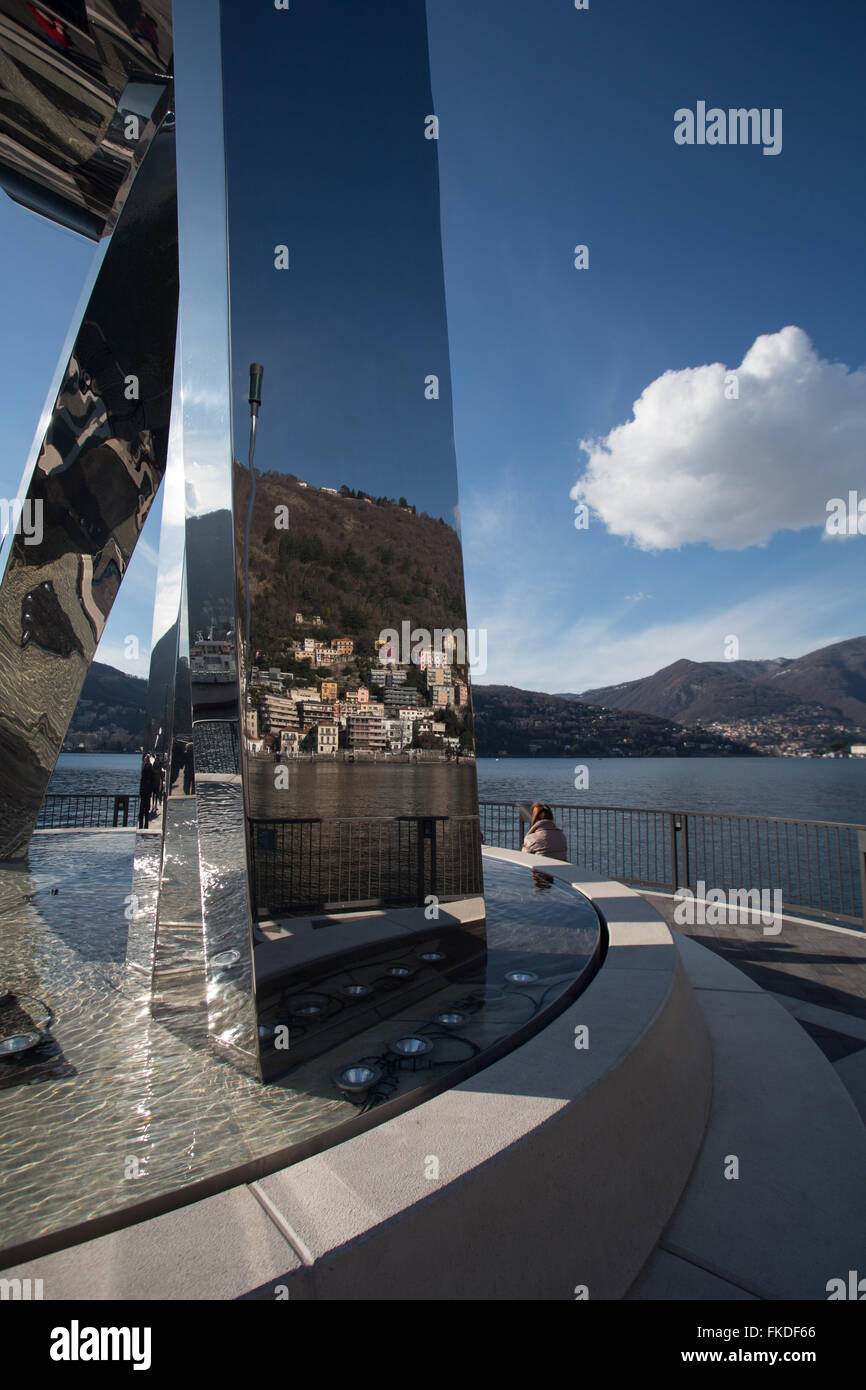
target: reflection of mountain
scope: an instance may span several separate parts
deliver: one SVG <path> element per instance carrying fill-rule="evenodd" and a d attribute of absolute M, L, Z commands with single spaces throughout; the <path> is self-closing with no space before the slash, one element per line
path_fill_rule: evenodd
<path fill-rule="evenodd" d="M 866 728 L 866 637 L 858 637 L 816 650 L 796 659 L 781 658 L 763 661 L 699 662 L 680 660 L 644 679 L 610 687 L 587 690 L 575 699 L 614 709 L 638 711 L 690 724 L 773 715 L 797 716 L 804 706 L 818 706 L 848 726 Z"/>
<path fill-rule="evenodd" d="M 220 510 L 187 521 L 186 534 L 190 639 L 194 642 L 197 631 L 206 636 L 212 626 L 220 635 L 235 623 L 235 604 L 234 576 L 231 571 L 232 522 L 229 510 Z"/>
<path fill-rule="evenodd" d="M 683 729 L 668 721 L 645 714 L 599 708 L 570 698 L 508 687 L 474 685 L 473 692 L 477 757 L 494 757 L 499 755 L 553 757 L 568 755 L 576 758 L 608 755 L 649 756 L 666 753 L 689 755 L 751 754 L 753 750 L 727 739 Z"/>
<path fill-rule="evenodd" d="M 301 484 L 295 476 L 269 473 L 259 476 L 251 532 L 252 647 L 276 652 L 285 641 L 299 635 L 294 614 L 322 617 L 324 635 L 346 635 L 371 651 L 373 641 L 384 628 L 399 627 L 403 619 L 425 629 L 466 628 L 461 545 L 452 526 L 392 501 L 345 496 Z M 249 489 L 248 472 L 236 465 L 235 484 L 241 548 Z M 276 529 L 278 507 L 288 508 L 289 529 Z"/>
<path fill-rule="evenodd" d="M 177 623 L 157 641 L 152 651 L 147 696 L 147 721 L 150 728 L 147 747 L 152 747 L 154 739 L 159 729 L 168 727 L 173 697 L 173 686 L 177 645 Z"/>
<path fill-rule="evenodd" d="M 79 702 L 72 719 L 67 739 L 71 742 L 83 741 L 89 745 L 92 735 L 99 730 L 107 731 L 98 741 L 98 746 L 107 746 L 130 738 L 140 742 L 144 727 L 147 683 L 144 679 L 130 676 L 100 662 L 93 662 L 87 675 Z"/>

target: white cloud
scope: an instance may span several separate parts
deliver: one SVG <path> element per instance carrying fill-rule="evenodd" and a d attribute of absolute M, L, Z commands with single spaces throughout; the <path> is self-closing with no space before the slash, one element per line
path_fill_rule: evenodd
<path fill-rule="evenodd" d="M 827 501 L 863 484 L 866 435 L 866 370 L 820 359 L 805 331 L 793 325 L 775 333 L 758 337 L 738 367 L 728 368 L 721 363 L 665 373 L 647 386 L 633 407 L 633 418 L 599 439 L 580 441 L 589 462 L 571 492 L 572 499 L 587 503 L 611 533 L 626 538 L 645 550 L 670 549 L 703 541 L 722 551 L 766 543 L 776 531 L 825 525 Z M 726 399 L 725 378 L 731 370 L 737 375 L 738 398 Z"/>

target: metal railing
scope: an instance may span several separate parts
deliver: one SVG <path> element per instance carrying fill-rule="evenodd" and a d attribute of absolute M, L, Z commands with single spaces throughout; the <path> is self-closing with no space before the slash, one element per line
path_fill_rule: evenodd
<path fill-rule="evenodd" d="M 701 882 L 707 890 L 780 892 L 783 911 L 866 927 L 866 827 L 857 824 L 788 819 L 729 813 L 666 811 L 633 808 L 562 805 L 551 806 L 556 822 L 566 835 L 570 860 L 600 874 L 638 887 L 673 892 L 687 887 L 696 893 Z M 485 844 L 520 850 L 527 827 L 526 808 L 517 803 L 481 803 L 479 808 Z"/>
<path fill-rule="evenodd" d="M 354 907 L 423 905 L 431 894 L 441 901 L 480 894 L 483 890 L 479 817 L 475 816 L 443 817 L 401 816 L 368 818 L 250 820 L 250 856 L 253 896 L 257 917 L 305 915 Z"/>
<path fill-rule="evenodd" d="M 36 829 L 111 828 L 135 827 L 137 823 L 139 798 L 137 794 L 49 794 L 44 798 L 37 822 Z"/>

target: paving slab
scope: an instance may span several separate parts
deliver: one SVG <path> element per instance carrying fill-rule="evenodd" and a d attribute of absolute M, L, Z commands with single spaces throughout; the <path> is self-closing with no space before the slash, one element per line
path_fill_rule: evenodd
<path fill-rule="evenodd" d="M 825 1299 L 827 1281 L 850 1268 L 866 1268 L 866 1128 L 838 1075 L 789 1013 L 764 992 L 700 989 L 696 993 L 712 1039 L 714 1070 L 713 1102 L 703 1147 L 688 1187 L 659 1245 L 759 1297 L 778 1299 Z M 733 1157 L 739 1162 L 739 1177 L 725 1178 Z"/>

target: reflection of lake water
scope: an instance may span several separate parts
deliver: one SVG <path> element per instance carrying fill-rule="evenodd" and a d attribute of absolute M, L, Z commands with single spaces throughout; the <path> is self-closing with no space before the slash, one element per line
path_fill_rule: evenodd
<path fill-rule="evenodd" d="M 250 762 L 251 815 L 261 819 L 305 817 L 364 817 L 410 815 L 476 815 L 476 774 L 473 762 L 441 763 L 291 761 L 278 765 L 288 772 L 288 786 L 282 789 L 275 788 L 276 765 L 273 761 L 254 759 Z"/>

